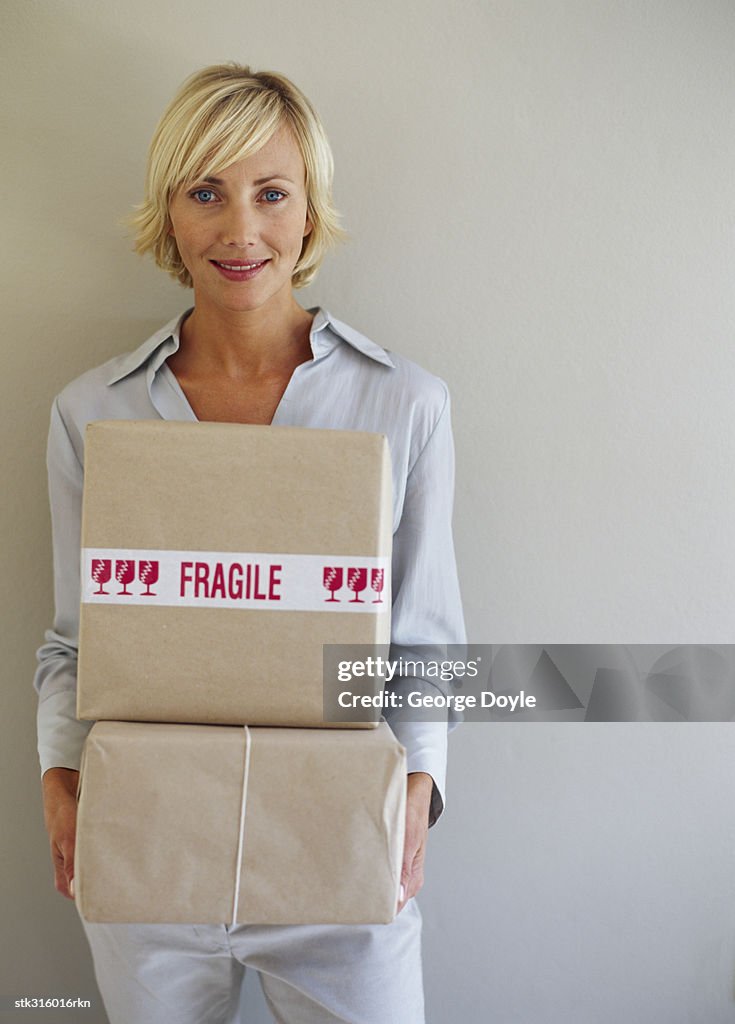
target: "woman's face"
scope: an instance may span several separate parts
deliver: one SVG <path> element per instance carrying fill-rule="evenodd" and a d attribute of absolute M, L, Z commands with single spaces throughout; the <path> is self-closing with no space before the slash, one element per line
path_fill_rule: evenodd
<path fill-rule="evenodd" d="M 290 129 L 283 127 L 256 153 L 231 165 L 213 176 L 179 190 L 169 203 L 170 233 L 175 238 L 180 255 L 192 278 L 197 309 L 239 312 L 261 309 L 275 314 L 291 305 L 291 277 L 301 252 L 303 239 L 312 229 L 307 214 L 304 161 Z"/>

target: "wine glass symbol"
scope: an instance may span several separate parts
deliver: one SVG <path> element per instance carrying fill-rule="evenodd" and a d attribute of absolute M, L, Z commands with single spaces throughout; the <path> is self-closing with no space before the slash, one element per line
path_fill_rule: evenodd
<path fill-rule="evenodd" d="M 339 590 L 342 586 L 343 582 L 343 569 L 338 567 L 325 567 L 323 573 L 323 586 L 331 592 L 331 596 L 324 601 L 339 602 L 339 599 L 334 596 L 335 591 Z"/>
<path fill-rule="evenodd" d="M 99 589 L 93 592 L 96 594 L 109 594 L 109 592 L 104 590 L 104 584 L 110 581 L 111 577 L 111 559 L 105 559 L 93 558 L 91 564 L 91 577 L 94 583 L 99 584 Z"/>
<path fill-rule="evenodd" d="M 364 603 L 362 599 L 358 596 L 359 592 L 365 589 L 367 585 L 367 568 L 349 568 L 347 575 L 347 585 L 350 590 L 354 592 L 355 596 L 350 603 Z"/>
<path fill-rule="evenodd" d="M 141 583 L 145 584 L 146 590 L 142 592 L 142 596 L 155 596 L 155 592 L 149 588 L 159 580 L 159 560 L 140 560 L 138 564 L 138 577 Z"/>
<path fill-rule="evenodd" d="M 372 569 L 370 584 L 372 590 L 378 594 L 378 598 L 374 599 L 373 603 L 382 603 L 382 596 L 381 596 L 384 586 L 384 570 L 382 569 Z"/>
<path fill-rule="evenodd" d="M 131 592 L 127 589 L 127 585 L 133 581 L 135 577 L 135 560 L 124 559 L 115 561 L 115 578 L 118 583 L 122 584 L 123 589 L 117 595 L 126 595 L 130 596 Z"/>

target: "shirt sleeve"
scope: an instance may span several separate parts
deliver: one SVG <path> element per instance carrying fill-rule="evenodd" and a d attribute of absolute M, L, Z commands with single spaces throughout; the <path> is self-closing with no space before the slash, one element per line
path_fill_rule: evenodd
<path fill-rule="evenodd" d="M 465 645 L 466 637 L 452 533 L 454 486 L 454 447 L 451 427 L 449 394 L 445 391 L 444 405 L 432 432 L 408 474 L 401 520 L 393 538 L 392 576 L 393 580 L 393 600 L 390 657 L 392 661 L 414 659 L 424 661 L 445 659 L 447 645 Z M 430 812 L 430 825 L 434 824 L 443 811 L 445 800 L 447 733 L 460 719 L 453 714 L 437 722 L 436 711 L 422 717 L 420 711 L 404 706 L 385 710 L 385 717 L 399 740 L 407 750 L 407 772 L 427 772 L 434 781 Z M 436 680 L 404 677 L 385 688 L 398 689 L 405 696 L 407 689 L 440 692 Z"/>
<path fill-rule="evenodd" d="M 81 508 L 83 477 L 82 463 L 71 442 L 57 399 L 52 408 L 47 454 L 47 460 L 52 527 L 55 612 L 53 627 L 45 633 L 45 642 L 37 651 L 38 666 L 33 681 L 39 698 L 37 715 L 38 749 L 42 774 L 52 766 L 79 770 L 82 746 L 92 723 L 78 720 L 76 716 L 76 675 L 79 625 Z"/>

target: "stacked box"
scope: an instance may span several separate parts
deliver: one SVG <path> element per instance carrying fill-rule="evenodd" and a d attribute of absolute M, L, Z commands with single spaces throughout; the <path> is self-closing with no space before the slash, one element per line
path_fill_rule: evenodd
<path fill-rule="evenodd" d="M 75 886 L 79 910 L 88 921 L 223 923 L 383 923 L 392 919 L 397 905 L 405 809 L 405 752 L 383 722 L 325 722 L 323 716 L 323 644 L 387 644 L 390 638 L 391 462 L 385 437 L 357 432 L 155 421 L 92 422 L 87 429 L 82 541 L 78 716 L 96 720 L 86 743 L 80 780 Z"/>
<path fill-rule="evenodd" d="M 81 913 L 87 921 L 272 924 L 387 923 L 394 917 L 399 892 L 405 808 L 405 754 L 386 724 L 359 734 L 338 730 L 101 722 L 94 724 L 85 747 L 80 790 L 75 893 Z"/>
<path fill-rule="evenodd" d="M 87 429 L 82 534 L 82 588 L 77 713 L 80 718 L 280 726 L 324 726 L 322 646 L 326 644 L 386 645 L 390 638 L 390 563 L 392 532 L 391 466 L 386 437 L 363 432 L 162 421 L 93 422 Z"/>

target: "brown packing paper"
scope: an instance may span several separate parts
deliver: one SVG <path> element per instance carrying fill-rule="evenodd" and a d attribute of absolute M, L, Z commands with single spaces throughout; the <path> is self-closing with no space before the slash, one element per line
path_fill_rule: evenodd
<path fill-rule="evenodd" d="M 387 440 L 381 435 L 347 431 L 156 421 L 95 422 L 87 428 L 82 549 L 124 549 L 193 552 L 255 552 L 328 556 L 390 557 L 392 532 L 391 471 Z M 77 711 L 79 718 L 289 726 L 323 726 L 323 644 L 388 644 L 390 637 L 390 581 L 375 612 L 369 584 L 361 603 L 370 613 L 352 614 L 332 610 L 349 607 L 351 593 L 344 588 L 339 603 L 329 603 L 319 575 L 319 610 L 295 611 L 231 608 L 83 603 L 81 608 Z M 106 591 L 119 591 L 112 560 L 113 575 Z"/>
<path fill-rule="evenodd" d="M 406 777 L 405 752 L 385 723 L 370 731 L 251 728 L 137 723 L 97 722 L 86 740 L 81 770 L 75 864 L 76 901 L 81 915 L 89 922 L 293 924 L 345 923 L 388 923 L 394 916 L 398 900 L 404 832 Z M 232 914 L 239 875 L 239 898 Z M 245 772 L 248 740 L 250 761 Z"/>

